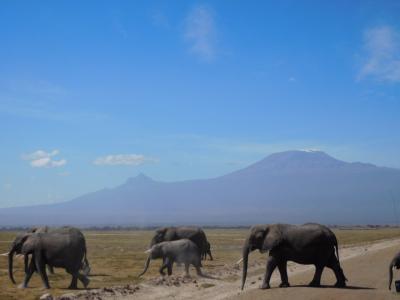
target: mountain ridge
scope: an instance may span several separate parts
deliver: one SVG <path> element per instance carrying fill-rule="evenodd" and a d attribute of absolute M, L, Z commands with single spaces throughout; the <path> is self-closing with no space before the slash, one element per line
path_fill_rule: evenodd
<path fill-rule="evenodd" d="M 339 160 L 321 151 L 306 151 L 292 150 L 272 154 L 261 160 L 242 169 L 212 179 L 199 179 L 171 182 L 157 181 L 142 173 L 113 188 L 104 189 L 83 195 L 66 202 L 36 206 L 0 209 L 0 225 L 63 224 L 88 225 L 121 224 L 129 225 L 174 224 L 192 224 L 239 225 L 243 224 L 277 222 L 298 223 L 310 221 L 317 221 L 323 223 L 358 224 L 365 223 L 390 224 L 396 221 L 396 212 L 390 195 L 394 195 L 397 200 L 400 195 L 400 170 L 359 162 L 351 163 Z"/>

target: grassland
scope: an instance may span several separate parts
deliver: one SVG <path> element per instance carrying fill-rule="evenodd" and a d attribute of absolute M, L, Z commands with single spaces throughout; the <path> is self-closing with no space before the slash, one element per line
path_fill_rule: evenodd
<path fill-rule="evenodd" d="M 144 279 L 140 279 L 136 276 L 142 271 L 146 257 L 145 253 L 153 232 L 137 230 L 133 231 L 85 231 L 88 248 L 88 256 L 92 269 L 90 289 L 116 285 L 133 284 L 152 277 L 157 276 L 160 261 L 153 261 Z M 215 270 L 226 265 L 232 265 L 241 255 L 241 246 L 247 233 L 246 229 L 206 229 L 206 233 L 212 245 L 212 250 L 215 260 L 204 262 L 205 270 Z M 7 271 L 7 257 L 0 257 L 0 299 L 36 299 L 47 291 L 43 289 L 39 276 L 34 275 L 30 283 L 30 288 L 22 290 L 13 285 L 8 278 Z M 395 238 L 400 237 L 400 229 L 390 229 L 348 230 L 335 230 L 340 246 L 346 246 L 373 242 L 379 240 Z M 56 274 L 49 276 L 52 288 L 51 292 L 54 296 L 71 292 L 65 288 L 70 284 L 70 276 L 61 269 L 56 269 Z M 16 232 L 0 232 L 0 253 L 8 251 L 9 245 L 15 236 Z M 17 282 L 22 282 L 23 274 L 22 269 L 23 265 L 21 260 L 15 259 L 15 275 Z M 257 254 L 253 256 L 262 259 L 261 255 Z"/>

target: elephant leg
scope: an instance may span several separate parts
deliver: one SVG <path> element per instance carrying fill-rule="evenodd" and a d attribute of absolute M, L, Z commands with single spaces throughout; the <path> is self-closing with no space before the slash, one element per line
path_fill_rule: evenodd
<path fill-rule="evenodd" d="M 171 276 L 172 274 L 173 261 L 169 259 L 167 261 L 167 270 L 168 276 Z"/>
<path fill-rule="evenodd" d="M 22 284 L 21 283 L 20 288 L 27 288 L 28 286 L 29 280 L 30 282 L 31 277 L 35 271 L 35 263 L 33 258 L 32 258 L 29 264 L 29 265 L 26 269 L 24 280 Z"/>
<path fill-rule="evenodd" d="M 281 279 L 281 283 L 279 287 L 289 287 L 290 285 L 288 280 L 287 269 L 287 261 L 283 261 L 278 264 L 278 268 L 280 273 Z"/>
<path fill-rule="evenodd" d="M 335 256 L 330 262 L 329 261 L 328 267 L 332 269 L 335 274 L 337 280 L 335 284 L 335 287 L 344 287 L 346 286 L 346 282 L 347 280 L 344 274 L 339 262 Z"/>
<path fill-rule="evenodd" d="M 320 285 L 321 277 L 324 267 L 323 265 L 317 264 L 319 265 L 315 265 L 315 269 L 316 268 L 314 276 L 312 280 L 309 284 L 309 286 L 315 287 L 319 287 Z"/>
<path fill-rule="evenodd" d="M 168 269 L 168 266 L 169 262 L 170 262 L 168 257 L 164 257 L 166 258 L 163 258 L 163 263 L 159 270 L 160 274 L 163 276 L 165 276 L 165 273 L 164 271 L 167 267 Z"/>
<path fill-rule="evenodd" d="M 43 283 L 46 289 L 49 289 L 50 287 L 48 279 L 46 272 L 46 266 L 43 259 L 42 255 L 41 255 L 40 251 L 35 251 L 33 257 L 35 262 L 36 268 L 38 272 L 41 277 Z"/>
<path fill-rule="evenodd" d="M 164 264 L 160 267 L 159 272 L 162 276 L 165 276 L 165 274 L 164 270 L 166 266 Z"/>
<path fill-rule="evenodd" d="M 213 257 L 210 250 L 209 252 L 208 250 L 208 254 L 209 256 L 211 261 L 213 261 Z"/>
<path fill-rule="evenodd" d="M 77 289 L 77 286 L 78 276 L 76 272 L 72 272 L 70 273 L 72 277 L 71 282 L 68 288 L 69 289 Z"/>
<path fill-rule="evenodd" d="M 265 274 L 263 284 L 262 282 L 261 289 L 269 289 L 270 287 L 270 279 L 273 272 L 277 266 L 278 263 L 276 258 L 272 256 L 269 256 L 267 261 Z"/>
<path fill-rule="evenodd" d="M 190 277 L 189 270 L 189 268 L 190 264 L 185 262 L 184 266 L 185 270 L 185 277 Z"/>

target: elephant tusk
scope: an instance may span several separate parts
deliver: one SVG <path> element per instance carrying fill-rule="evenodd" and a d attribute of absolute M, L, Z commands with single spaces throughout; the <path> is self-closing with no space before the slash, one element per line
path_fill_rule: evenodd
<path fill-rule="evenodd" d="M 149 249 L 144 252 L 145 253 L 150 253 L 151 251 L 151 249 Z"/>
<path fill-rule="evenodd" d="M 0 254 L 0 256 L 8 256 L 9 254 L 9 252 L 5 252 L 7 253 Z"/>
<path fill-rule="evenodd" d="M 243 258 L 240 259 L 234 264 L 239 265 L 241 262 L 242 264 L 243 259 Z"/>

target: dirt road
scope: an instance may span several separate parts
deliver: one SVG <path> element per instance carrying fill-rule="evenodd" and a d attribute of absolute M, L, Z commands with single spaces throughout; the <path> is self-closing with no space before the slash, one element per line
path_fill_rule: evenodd
<path fill-rule="evenodd" d="M 397 295 L 393 292 L 388 291 L 388 264 L 396 252 L 400 250 L 400 245 L 397 245 L 375 251 L 367 251 L 363 254 L 344 260 L 342 264 L 345 273 L 348 279 L 348 289 L 338 289 L 329 287 L 335 282 L 334 274 L 329 270 L 324 271 L 322 284 L 329 286 L 325 288 L 316 288 L 302 287 L 312 279 L 314 269 L 289 277 L 292 287 L 287 289 L 273 288 L 269 290 L 250 290 L 230 299 L 305 299 L 309 300 L 314 299 L 347 299 L 361 299 L 365 300 L 370 299 L 399 299 L 400 295 Z M 396 274 L 399 279 L 400 274 Z"/>
<path fill-rule="evenodd" d="M 208 274 L 219 279 L 201 278 L 196 277 L 186 280 L 178 276 L 162 279 L 158 278 L 139 285 L 132 295 L 123 295 L 119 293 L 105 294 L 100 292 L 101 299 L 113 300 L 170 299 L 188 299 L 192 300 L 205 299 L 234 299 L 238 300 L 259 299 L 341 299 L 361 299 L 366 300 L 371 299 L 400 299 L 400 294 L 388 290 L 388 265 L 391 259 L 400 249 L 400 239 L 395 240 L 383 241 L 372 244 L 345 248 L 340 250 L 341 265 L 348 280 L 348 287 L 344 289 L 332 288 L 335 280 L 332 270 L 324 269 L 322 280 L 323 288 L 311 288 L 306 286 L 312 278 L 314 271 L 314 267 L 290 263 L 288 267 L 289 279 L 291 288 L 278 288 L 280 281 L 278 271 L 274 272 L 271 283 L 271 289 L 262 291 L 258 288 L 261 282 L 265 267 L 265 262 L 253 261 L 249 270 L 249 274 L 244 291 L 240 291 L 240 280 L 241 270 L 232 266 L 226 266 L 216 272 Z M 400 273 L 395 271 L 394 278 L 400 278 Z"/>

